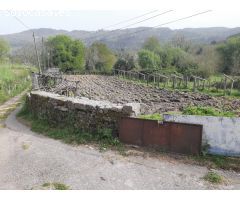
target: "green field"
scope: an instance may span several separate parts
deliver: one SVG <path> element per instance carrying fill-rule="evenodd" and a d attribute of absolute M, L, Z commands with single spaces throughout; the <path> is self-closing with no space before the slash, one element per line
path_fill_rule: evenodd
<path fill-rule="evenodd" d="M 17 95 L 26 89 L 29 88 L 31 84 L 31 80 L 29 75 L 30 69 L 25 66 L 16 64 L 0 63 L 0 104 L 4 103 L 6 101 L 12 97 L 13 97 Z"/>

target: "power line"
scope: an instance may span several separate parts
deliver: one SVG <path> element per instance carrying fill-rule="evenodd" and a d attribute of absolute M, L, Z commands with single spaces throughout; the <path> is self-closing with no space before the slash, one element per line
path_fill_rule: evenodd
<path fill-rule="evenodd" d="M 127 22 L 137 19 L 142 17 L 153 13 L 159 11 L 157 10 L 153 10 L 153 11 L 140 15 L 126 20 L 119 22 L 115 24 L 104 27 L 99 30 L 103 29 L 101 30 L 103 30 L 107 28 L 113 27 Z M 97 37 L 95 36 L 92 36 L 85 38 L 85 40 L 91 39 Z M 87 35 L 90 33 L 85 34 Z"/>
<path fill-rule="evenodd" d="M 21 19 L 16 16 L 13 16 L 15 19 L 27 29 L 30 29 L 32 32 L 33 39 L 35 51 L 37 59 L 39 71 L 40 75 L 42 73 L 40 60 L 36 44 L 36 40 L 34 31 L 32 31 L 30 27 L 25 24 Z M 10 10 L 9 13 L 11 14 Z"/>
<path fill-rule="evenodd" d="M 158 11 L 159 10 L 155 10 L 150 12 L 134 17 L 123 21 L 118 22 L 118 23 L 107 26 L 102 29 L 104 29 L 116 26 L 130 21 L 137 19 L 150 14 Z"/>
<path fill-rule="evenodd" d="M 156 28 L 158 28 L 168 24 L 174 23 L 179 21 L 186 20 L 186 19 L 194 17 L 200 15 L 207 13 L 212 11 L 213 10 L 209 10 L 202 12 L 198 13 L 185 17 L 170 21 L 156 26 L 151 27 L 151 29 Z M 126 34 L 130 35 L 142 32 L 149 31 L 149 29 L 145 30 L 147 29 L 143 29 L 143 30 L 136 31 L 132 33 L 126 33 L 123 35 L 121 36 L 124 36 Z M 128 38 L 132 37 L 130 36 L 128 37 L 126 38 Z M 113 38 L 116 36 L 112 37 Z M 117 37 L 119 37 L 118 35 Z"/>
<path fill-rule="evenodd" d="M 16 16 L 12 16 L 20 23 L 27 29 L 32 29 L 30 27 L 26 25 L 23 21 Z M 33 32 L 33 31 L 32 30 L 32 32 Z"/>
<path fill-rule="evenodd" d="M 148 18 L 137 22 L 135 23 L 133 23 L 119 29 L 124 29 L 131 26 L 144 22 L 157 17 L 165 14 L 173 11 L 174 10 L 171 10 L 164 12 L 154 16 Z"/>
<path fill-rule="evenodd" d="M 130 26 L 141 23 L 145 21 L 147 21 L 153 18 L 166 14 L 173 11 L 174 10 L 170 10 L 166 11 L 157 15 L 153 16 L 143 20 L 137 22 L 129 25 L 127 26 L 122 27 L 117 30 L 120 30 Z M 97 36 L 95 36 L 84 38 L 84 40 L 90 40 L 94 38 L 99 37 L 99 35 Z M 102 34 L 107 34 L 110 32 L 105 32 Z M 112 34 L 110 33 L 116 30 L 114 30 L 113 30 L 109 33 Z"/>

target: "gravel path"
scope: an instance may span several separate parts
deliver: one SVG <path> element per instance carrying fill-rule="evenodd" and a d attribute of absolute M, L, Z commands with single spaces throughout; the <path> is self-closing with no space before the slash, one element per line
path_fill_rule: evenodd
<path fill-rule="evenodd" d="M 215 186 L 206 182 L 201 178 L 209 171 L 206 167 L 184 164 L 176 160 L 165 159 L 146 156 L 120 156 L 117 152 L 109 151 L 103 153 L 91 146 L 79 145 L 81 146 L 72 146 L 37 134 L 29 130 L 30 129 L 17 121 L 15 116 L 17 109 L 6 119 L 6 128 L 0 128 L 0 189 L 43 189 L 42 184 L 49 182 L 58 182 L 66 185 L 73 189 L 240 189 L 240 175 L 234 172 L 224 171 L 216 171 L 226 178 L 228 183 Z"/>
<path fill-rule="evenodd" d="M 26 95 L 27 90 L 24 91 L 20 94 L 10 99 L 1 105 L 0 106 L 0 127 L 4 127 L 5 126 L 4 124 L 4 120 L 10 112 L 11 113 L 14 109 L 15 111 L 16 107 L 22 102 L 20 100 L 25 93 Z"/>

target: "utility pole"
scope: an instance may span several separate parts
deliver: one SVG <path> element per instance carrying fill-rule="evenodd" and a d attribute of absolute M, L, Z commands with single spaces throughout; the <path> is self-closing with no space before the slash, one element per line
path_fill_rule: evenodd
<path fill-rule="evenodd" d="M 40 61 L 39 56 L 37 49 L 35 35 L 33 31 L 33 37 L 34 41 L 35 51 L 38 63 L 39 73 L 40 75 L 42 73 Z"/>
<path fill-rule="evenodd" d="M 44 45 L 44 39 L 42 36 L 42 69 L 45 70 L 46 68 L 45 56 Z"/>

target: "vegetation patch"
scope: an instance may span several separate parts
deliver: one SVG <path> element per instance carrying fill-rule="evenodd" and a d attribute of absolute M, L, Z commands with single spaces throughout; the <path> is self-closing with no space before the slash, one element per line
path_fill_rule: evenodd
<path fill-rule="evenodd" d="M 29 78 L 29 71 L 25 66 L 21 65 L 16 65 L 12 66 L 12 65 L 6 63 L 2 64 L 0 62 L 0 104 L 15 96 L 19 94 L 26 89 L 30 87 L 31 83 L 30 79 Z"/>
<path fill-rule="evenodd" d="M 240 171 L 240 159 L 236 157 L 230 157 L 219 155 L 203 155 L 201 156 L 191 156 L 190 159 L 196 164 L 209 167 L 209 168 L 220 169 L 229 170 Z"/>
<path fill-rule="evenodd" d="M 208 107 L 194 106 L 190 106 L 185 108 L 184 107 L 182 114 L 187 115 L 195 115 L 206 116 L 210 116 L 227 117 L 236 117 L 237 115 L 233 112 L 220 110 L 212 107 Z"/>
<path fill-rule="evenodd" d="M 25 143 L 22 144 L 22 149 L 25 150 L 29 149 L 30 145 Z"/>
<path fill-rule="evenodd" d="M 224 182 L 224 178 L 220 175 L 215 172 L 209 172 L 203 177 L 204 179 L 205 180 L 211 183 L 216 184 L 220 184 Z"/>
<path fill-rule="evenodd" d="M 155 120 L 162 121 L 163 120 L 163 116 L 161 114 L 157 113 L 154 114 L 144 115 L 137 116 L 139 117 L 137 118 L 144 119 Z"/>
<path fill-rule="evenodd" d="M 50 189 L 61 190 L 69 190 L 70 188 L 70 187 L 62 183 L 56 182 L 52 182 L 54 183 L 44 183 L 42 186 L 42 187 Z"/>

